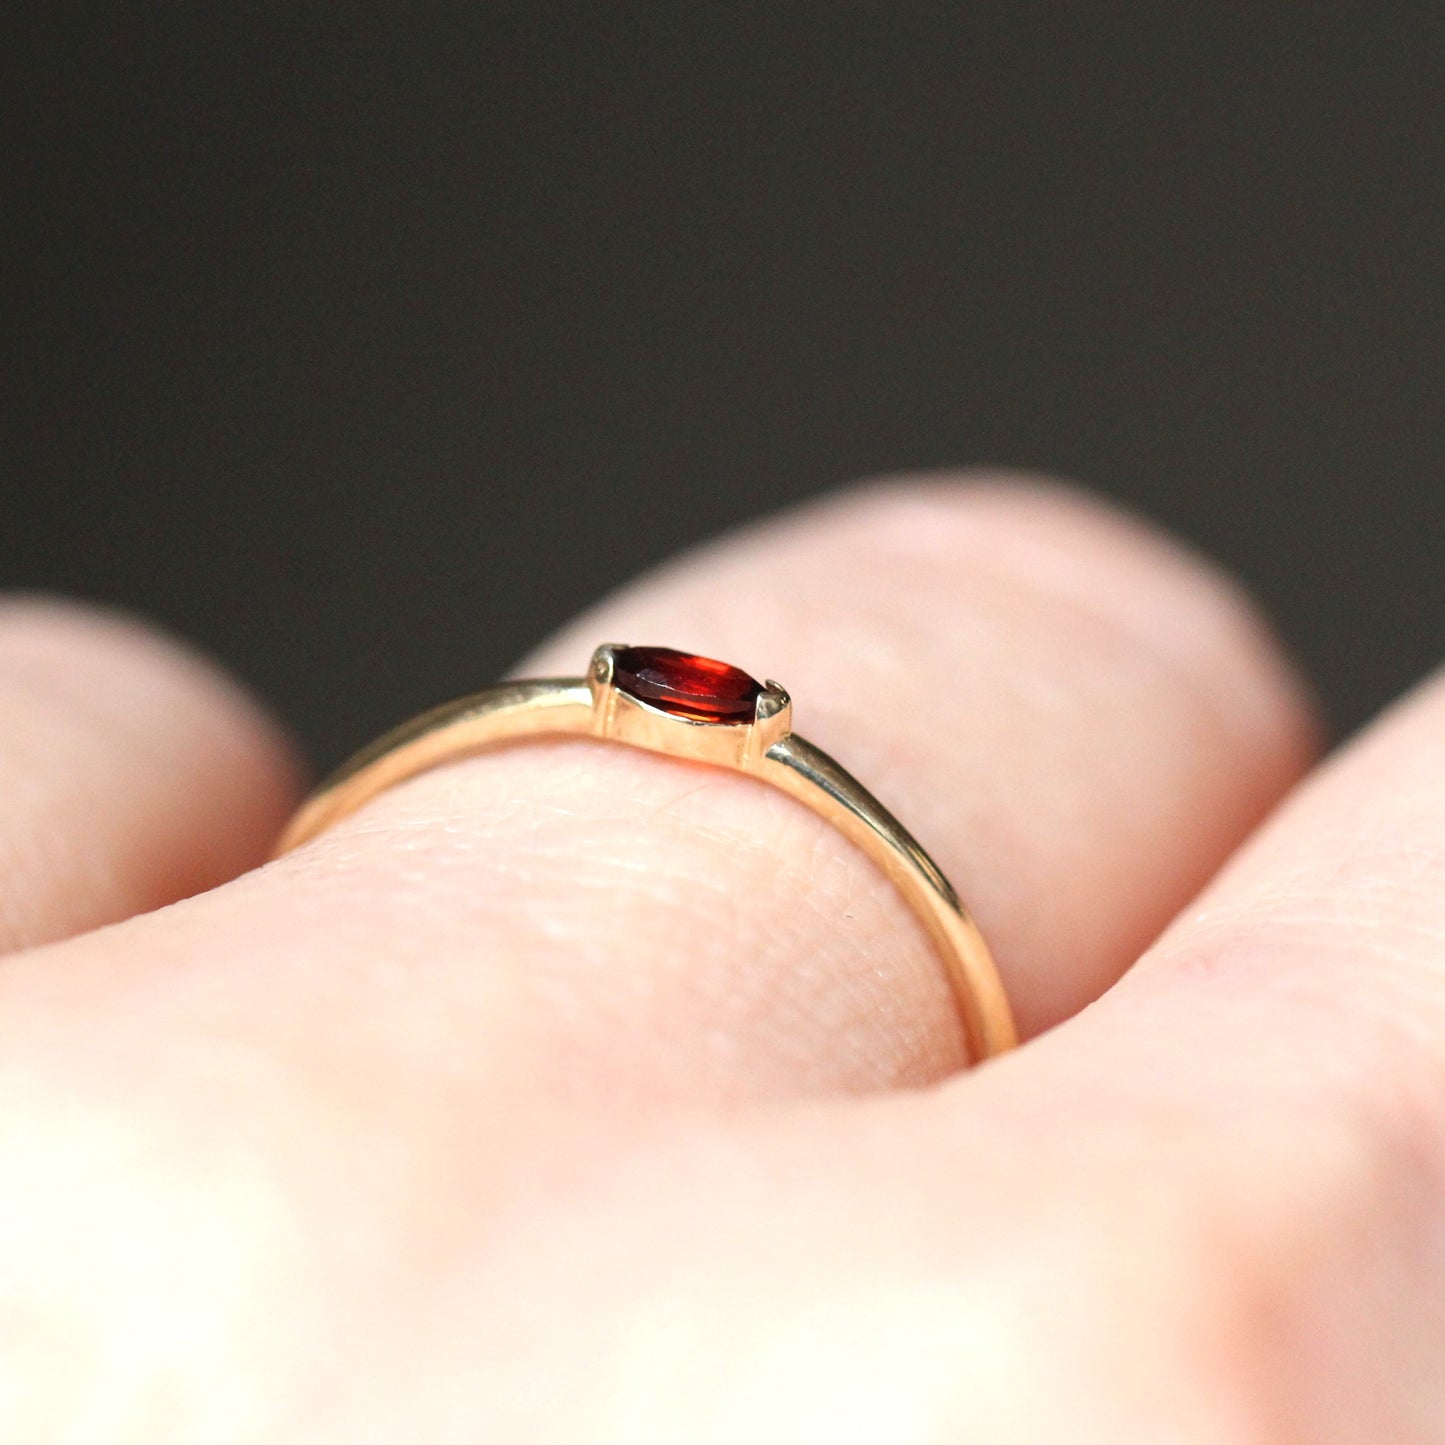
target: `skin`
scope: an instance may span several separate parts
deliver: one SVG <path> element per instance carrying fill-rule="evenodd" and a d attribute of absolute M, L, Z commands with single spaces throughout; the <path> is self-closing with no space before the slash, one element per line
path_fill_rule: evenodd
<path fill-rule="evenodd" d="M 880 483 L 756 526 L 628 586 L 518 669 L 579 674 L 598 640 L 670 643 L 724 658 L 788 684 L 803 732 L 849 765 L 922 838 L 969 900 L 996 953 L 1028 1043 L 1011 1056 L 966 1072 L 953 1002 L 920 930 L 873 868 L 824 822 L 749 778 L 583 740 L 529 744 L 448 766 L 398 788 L 295 855 L 258 867 L 300 790 L 280 733 L 212 667 L 127 620 L 35 599 L 0 604 L 0 1383 L 0 1438 L 11 1444 L 249 1445 L 253 1442 L 969 1442 L 973 1445 L 1407 1445 L 1445 1440 L 1445 753 L 1445 684 L 1427 683 L 1321 766 L 1310 699 L 1252 607 L 1218 571 L 1143 525 L 1063 487 L 1016 478 L 926 478 Z"/>

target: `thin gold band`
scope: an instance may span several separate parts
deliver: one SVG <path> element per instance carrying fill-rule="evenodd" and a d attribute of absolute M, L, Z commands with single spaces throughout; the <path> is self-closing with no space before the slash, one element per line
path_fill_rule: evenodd
<path fill-rule="evenodd" d="M 786 693 L 770 681 L 763 690 L 753 722 L 725 726 L 668 714 L 613 686 L 611 663 L 616 647 L 598 648 L 588 677 L 516 681 L 500 684 L 420 715 L 356 755 L 307 800 L 292 819 L 274 851 L 278 856 L 307 842 L 386 789 L 434 767 L 504 743 L 544 735 L 592 735 L 741 771 L 777 787 L 833 824 L 880 866 L 925 925 L 946 967 L 960 1007 L 971 1058 L 976 1061 L 1013 1047 L 1016 1037 L 1008 999 L 985 941 L 948 880 L 911 835 L 870 793 L 829 756 L 791 731 L 791 705 Z"/>

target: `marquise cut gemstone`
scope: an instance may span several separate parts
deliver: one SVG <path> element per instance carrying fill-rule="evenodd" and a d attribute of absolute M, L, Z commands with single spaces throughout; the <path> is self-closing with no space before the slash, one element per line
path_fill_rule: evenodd
<path fill-rule="evenodd" d="M 762 685 L 740 669 L 716 660 L 663 647 L 638 646 L 618 649 L 613 655 L 613 684 L 618 690 L 664 712 L 696 722 L 734 724 L 752 722 Z"/>

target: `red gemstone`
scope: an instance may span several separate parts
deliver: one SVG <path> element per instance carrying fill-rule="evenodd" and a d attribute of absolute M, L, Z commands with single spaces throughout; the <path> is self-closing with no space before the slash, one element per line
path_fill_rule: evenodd
<path fill-rule="evenodd" d="M 628 647 L 618 649 L 613 656 L 613 684 L 618 690 L 664 712 L 698 722 L 735 724 L 752 722 L 762 686 L 748 674 L 723 662 L 662 647 Z"/>

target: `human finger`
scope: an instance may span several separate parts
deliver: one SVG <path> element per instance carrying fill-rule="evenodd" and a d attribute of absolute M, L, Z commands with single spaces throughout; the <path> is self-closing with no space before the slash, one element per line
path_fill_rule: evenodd
<path fill-rule="evenodd" d="M 987 476 L 888 479 L 768 522 L 676 562 L 626 588 L 531 657 L 522 671 L 547 675 L 588 652 L 591 638 L 686 634 L 717 655 L 753 659 L 791 687 L 799 728 L 850 767 L 927 843 L 995 943 L 1025 1038 L 1070 1015 L 1109 985 L 1313 758 L 1318 736 L 1311 697 L 1250 600 L 1222 571 L 1139 519 L 1052 480 Z"/>
<path fill-rule="evenodd" d="M 1234 1382 L 1234 1404 L 1285 1439 L 1410 1442 L 1440 1439 L 1445 1389 L 1437 1364 L 1445 1270 L 1439 1249 L 1445 1128 L 1445 793 L 1445 678 L 1437 678 L 1400 703 L 1310 778 L 1106 998 L 969 1095 L 945 1097 L 939 1119 L 987 1127 L 991 1142 L 1028 1139 L 1032 1161 L 1055 1160 L 1052 1180 L 1035 1181 L 1039 1193 L 1066 1191 L 1079 1218 L 1121 1220 L 1135 1250 L 1113 1252 L 1136 1281 L 1145 1248 L 1159 1260 L 1149 1295 L 1118 1339 L 1117 1372 L 1142 1333 L 1187 1361 L 1195 1401 L 1205 1399 L 1209 1380 Z"/>
<path fill-rule="evenodd" d="M 926 481 L 858 492 L 752 529 L 627 588 L 528 666 L 580 673 L 596 640 L 673 641 L 782 679 L 795 695 L 798 726 L 857 773 L 915 831 L 962 890 L 995 950 L 1026 1034 L 1066 1016 L 1109 984 L 1298 773 L 1310 751 L 1308 707 L 1264 629 L 1230 583 L 1139 524 L 1056 487 Z M 332 1020 L 366 1014 L 354 962 L 369 957 L 388 976 L 407 959 L 415 1007 L 452 1019 L 451 1046 L 508 1088 L 571 1088 L 649 1098 L 880 1086 L 938 1077 L 963 1061 L 958 1017 L 936 958 L 888 883 L 829 825 L 744 776 L 576 740 L 509 748 L 437 770 L 377 798 L 363 812 L 215 903 L 201 925 L 214 963 L 242 955 L 268 1010 L 297 990 L 341 993 Z"/>
<path fill-rule="evenodd" d="M 672 1425 L 711 1397 L 647 1351 L 659 1317 L 674 1338 L 717 1344 L 718 1386 L 760 1358 L 768 1384 L 815 1401 L 824 1363 L 868 1385 L 878 1285 L 933 1277 L 957 1294 L 963 1207 L 1000 1275 L 1029 1256 L 1020 1197 L 1071 1207 L 1059 1170 L 1011 1192 L 1033 1140 L 978 1122 L 1027 1057 L 966 1080 L 979 1104 L 959 1126 L 937 1089 L 775 1108 L 779 1096 L 840 1094 L 932 1079 L 961 1062 L 955 1013 L 930 950 L 889 889 L 832 829 L 746 778 L 599 744 L 572 742 L 501 750 L 412 781 L 292 856 L 178 908 L 17 960 L 0 976 L 5 1152 L 20 1180 L 0 1220 L 22 1409 L 147 1422 L 178 1409 L 203 1435 L 239 1398 L 268 1439 L 335 1409 L 366 1415 L 342 1440 L 427 1413 L 551 1420 L 550 1382 L 562 1378 L 605 1406 L 646 1367 Z M 683 642 L 781 677 L 796 693 L 800 727 L 835 752 L 922 836 L 971 901 L 1034 1028 L 1105 985 L 1304 764 L 1308 710 L 1263 630 L 1230 587 L 1138 526 L 1053 490 L 928 485 L 860 494 L 742 535 L 642 583 L 558 645 L 570 672 L 602 638 Z M 959 1344 L 988 1343 L 985 1314 L 1014 1297 L 999 1285 L 892 1402 L 906 1413 L 934 1386 L 957 1391 Z M 821 1328 L 844 1261 L 853 1288 L 839 1338 Z M 889 1310 L 884 1341 L 897 1359 L 918 1319 Z M 650 1438 L 632 1424 L 653 1403 L 633 1397 L 612 1438 Z M 1003 1395 L 980 1350 L 967 1380 Z M 798 1371 L 768 1321 L 807 1347 Z M 1042 1119 L 1067 1138 L 1066 1111 L 1053 1094 Z M 789 1402 L 741 1389 L 737 1410 Z M 1089 1292 L 1076 1280 L 1069 1322 L 1084 1317 Z"/>
<path fill-rule="evenodd" d="M 145 911 L 223 881 L 259 861 L 294 795 L 299 773 L 279 733 L 237 687 L 193 653 L 114 613 L 55 601 L 15 597 L 0 601 L 0 929 L 0 952 L 45 942 Z"/>
<path fill-rule="evenodd" d="M 487 1284 L 504 1296 L 544 1256 L 555 1268 L 546 1302 L 529 1301 L 561 1358 L 594 1362 L 560 1435 L 587 1421 L 602 1438 L 665 1439 L 691 1421 L 702 1438 L 741 1439 L 783 1419 L 790 1434 L 831 1438 L 862 1417 L 879 1439 L 1309 1441 L 1322 1445 L 1424 1445 L 1442 1438 L 1445 1267 L 1439 1247 L 1445 1168 L 1445 674 L 1417 690 L 1300 786 L 1124 979 L 1093 1007 L 997 1067 L 937 1089 L 786 1111 L 672 1137 L 627 1159 L 584 1208 L 513 1236 Z M 535 1357 L 542 1342 L 513 1328 L 486 1344 L 509 1363 Z"/>

